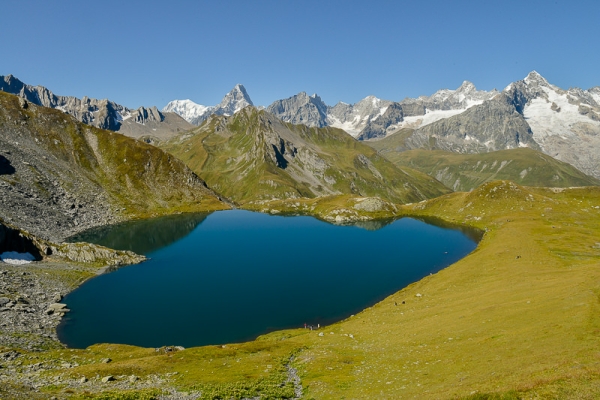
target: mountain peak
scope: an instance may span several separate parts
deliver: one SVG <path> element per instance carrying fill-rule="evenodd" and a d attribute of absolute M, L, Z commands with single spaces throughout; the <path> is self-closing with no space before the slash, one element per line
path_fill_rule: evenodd
<path fill-rule="evenodd" d="M 539 84 L 547 85 L 549 84 L 547 80 L 536 71 L 534 70 L 529 73 L 525 79 L 524 78 L 525 83 L 530 84 L 534 83 Z"/>
<path fill-rule="evenodd" d="M 465 80 L 457 90 L 458 91 L 465 93 L 463 92 L 474 92 L 476 91 L 476 87 L 475 86 L 472 82 Z"/>
<path fill-rule="evenodd" d="M 241 84 L 236 84 L 234 88 L 228 93 L 224 97 L 218 107 L 217 105 L 218 114 L 231 115 L 248 106 L 252 106 L 254 105 L 244 86 Z"/>

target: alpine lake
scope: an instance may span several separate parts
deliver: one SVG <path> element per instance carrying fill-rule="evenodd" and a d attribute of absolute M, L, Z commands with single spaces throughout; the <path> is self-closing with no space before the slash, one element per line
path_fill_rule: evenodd
<path fill-rule="evenodd" d="M 330 324 L 355 314 L 427 275 L 437 272 L 467 255 L 477 246 L 481 233 L 467 229 L 437 225 L 410 218 L 364 222 L 353 225 L 334 225 L 306 216 L 276 216 L 240 210 L 232 210 L 205 214 L 185 214 L 124 223 L 88 231 L 69 239 L 73 242 L 84 241 L 146 255 L 150 260 L 137 265 L 127 266 L 87 281 L 63 299 L 71 311 L 62 320 L 58 328 L 59 339 L 71 348 L 83 348 L 96 343 L 116 343 L 150 347 L 177 345 L 186 347 L 232 343 L 251 340 L 262 334 L 277 330 Z"/>

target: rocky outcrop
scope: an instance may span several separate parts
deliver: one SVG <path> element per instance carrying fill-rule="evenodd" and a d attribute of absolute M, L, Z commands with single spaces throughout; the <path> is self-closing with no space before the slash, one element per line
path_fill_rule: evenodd
<path fill-rule="evenodd" d="M 315 95 L 309 96 L 306 92 L 302 92 L 287 99 L 276 101 L 267 107 L 267 111 L 283 121 L 295 124 L 301 124 L 312 127 L 323 127 L 327 125 L 327 118 L 328 108 L 323 102 L 319 96 Z"/>
<path fill-rule="evenodd" d="M 112 267 L 140 263 L 147 258 L 129 251 L 117 251 L 101 246 L 88 243 L 63 243 L 59 245 L 49 245 L 53 258 L 59 257 L 71 261 L 81 263 L 92 263 L 106 265 Z"/>
<path fill-rule="evenodd" d="M 389 128 L 403 121 L 403 107 L 398 103 L 391 103 L 384 113 L 373 120 L 367 123 L 357 138 L 359 140 L 366 140 L 387 136 Z"/>

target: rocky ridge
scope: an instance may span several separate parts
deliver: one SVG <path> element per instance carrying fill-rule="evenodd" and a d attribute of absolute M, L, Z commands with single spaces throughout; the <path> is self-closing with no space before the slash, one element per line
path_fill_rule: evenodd
<path fill-rule="evenodd" d="M 352 136 L 362 140 L 384 137 L 400 129 L 407 127 L 416 128 L 450 116 L 458 114 L 497 95 L 497 91 L 478 91 L 472 83 L 465 81 L 457 90 L 442 89 L 431 96 L 422 96 L 416 99 L 407 98 L 399 102 L 380 99 L 374 96 L 369 96 L 353 105 L 341 102 L 332 107 L 325 104 L 317 95 L 309 96 L 303 92 L 287 99 L 275 101 L 267 109 L 283 121 L 317 127 L 331 126 L 343 129 Z"/>
<path fill-rule="evenodd" d="M 119 132 L 132 137 L 138 137 L 146 135 L 163 138 L 182 130 L 189 129 L 193 127 L 176 113 L 162 113 L 155 107 L 146 108 L 142 107 L 135 110 L 125 107 L 107 99 L 102 100 L 85 97 L 81 99 L 71 96 L 59 96 L 42 86 L 33 86 L 24 83 L 12 75 L 0 76 L 0 90 L 8 93 L 15 94 L 33 104 L 60 110 L 74 117 L 79 121 L 95 127 Z"/>

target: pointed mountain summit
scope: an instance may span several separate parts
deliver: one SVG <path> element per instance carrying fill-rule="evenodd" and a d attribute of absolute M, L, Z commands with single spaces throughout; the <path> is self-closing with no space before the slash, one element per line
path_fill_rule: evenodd
<path fill-rule="evenodd" d="M 248 94 L 246 90 L 242 84 L 237 84 L 230 92 L 226 94 L 219 105 L 218 105 L 213 113 L 219 115 L 223 115 L 230 116 L 236 113 L 245 107 L 254 105 Z"/>
<path fill-rule="evenodd" d="M 528 74 L 524 80 L 525 83 L 529 85 L 537 85 L 550 86 L 549 82 L 541 75 L 536 71 L 534 70 Z"/>

